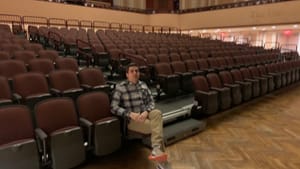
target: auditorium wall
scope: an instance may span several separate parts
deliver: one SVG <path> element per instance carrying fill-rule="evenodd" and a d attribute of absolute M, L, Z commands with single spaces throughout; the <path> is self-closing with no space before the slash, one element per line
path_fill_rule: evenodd
<path fill-rule="evenodd" d="M 154 25 L 177 27 L 183 29 L 196 29 L 211 28 L 236 27 L 258 25 L 284 24 L 295 23 L 300 23 L 300 15 L 297 15 L 298 11 L 300 8 L 300 1 L 291 1 L 280 3 L 253 6 L 227 9 L 209 11 L 203 12 L 184 14 L 179 15 L 177 14 L 158 14 L 148 15 L 137 13 L 128 12 L 94 8 L 75 5 L 62 4 L 58 3 L 33 0 L 12 0 L 8 1 L 1 1 L 0 12 L 2 14 L 15 14 L 23 16 L 41 16 L 51 18 L 78 19 L 81 20 L 92 20 L 114 22 L 133 24 Z"/>

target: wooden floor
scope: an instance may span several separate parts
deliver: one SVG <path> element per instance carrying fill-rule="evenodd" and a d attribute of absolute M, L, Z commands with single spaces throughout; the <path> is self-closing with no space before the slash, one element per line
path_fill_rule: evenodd
<path fill-rule="evenodd" d="M 281 90 L 272 93 L 217 115 L 208 119 L 208 125 L 206 130 L 194 136 L 167 147 L 167 152 L 173 169 L 300 169 L 300 83 Z M 121 150 L 109 156 L 89 159 L 87 163 L 77 168 L 79 169 L 154 169 L 154 165 L 147 160 L 150 150 L 144 147 L 138 142 L 131 142 Z"/>

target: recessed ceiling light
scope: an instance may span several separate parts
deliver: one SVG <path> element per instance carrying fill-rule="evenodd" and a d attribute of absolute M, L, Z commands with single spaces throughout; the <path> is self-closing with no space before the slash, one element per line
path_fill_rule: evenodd
<path fill-rule="evenodd" d="M 262 28 L 263 31 L 267 30 L 265 29 L 267 28 Z"/>
<path fill-rule="evenodd" d="M 296 24 L 292 26 L 295 28 L 298 28 L 298 25 Z"/>
<path fill-rule="evenodd" d="M 256 27 L 252 27 L 253 31 L 254 30 L 258 29 Z"/>
<path fill-rule="evenodd" d="M 272 29 L 276 29 L 276 26 L 272 26 Z"/>

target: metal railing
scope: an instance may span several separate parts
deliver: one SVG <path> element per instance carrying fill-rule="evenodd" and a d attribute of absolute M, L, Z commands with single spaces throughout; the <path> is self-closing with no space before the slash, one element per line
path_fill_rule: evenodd
<path fill-rule="evenodd" d="M 38 26 L 55 27 L 64 27 L 68 28 L 71 27 L 80 28 L 103 29 L 111 29 L 121 31 L 126 31 L 145 32 L 168 33 L 179 33 L 182 31 L 179 29 L 174 27 L 145 25 L 133 24 L 123 23 L 99 21 L 82 20 L 74 19 L 51 18 L 42 17 L 38 16 L 24 16 L 4 14 L 0 14 L 0 23 L 4 23 L 12 25 L 17 24 L 21 25 L 23 28 L 27 28 L 29 24 L 30 25 Z"/>

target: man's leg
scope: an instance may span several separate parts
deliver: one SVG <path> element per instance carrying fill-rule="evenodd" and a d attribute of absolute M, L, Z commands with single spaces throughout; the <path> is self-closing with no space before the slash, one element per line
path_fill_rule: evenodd
<path fill-rule="evenodd" d="M 166 150 L 165 149 L 163 138 L 163 125 L 162 112 L 158 110 L 156 109 L 149 112 L 148 119 L 146 119 L 144 123 L 142 123 L 134 121 L 130 121 L 128 125 L 128 129 L 139 133 L 146 134 L 150 134 L 151 132 L 151 140 L 153 151 L 152 150 L 152 155 L 149 156 L 149 159 L 154 160 L 160 160 L 165 161 L 167 157 L 165 153 L 162 153 Z"/>
<path fill-rule="evenodd" d="M 157 146 L 159 146 L 163 152 L 165 150 L 163 138 L 163 125 L 162 114 L 160 110 L 155 109 L 151 111 L 148 116 L 150 122 L 151 130 L 151 140 L 152 146 L 153 148 Z"/>

